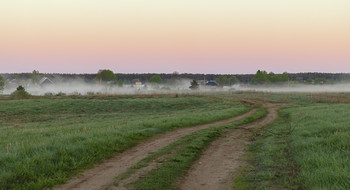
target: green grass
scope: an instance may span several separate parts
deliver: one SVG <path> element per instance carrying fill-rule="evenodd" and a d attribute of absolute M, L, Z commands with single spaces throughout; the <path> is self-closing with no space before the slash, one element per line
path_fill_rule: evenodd
<path fill-rule="evenodd" d="M 229 93 L 223 94 L 219 96 L 230 97 L 245 98 L 271 102 L 289 103 L 296 104 L 307 105 L 315 103 L 350 103 L 350 93 L 335 93 L 331 92 L 327 93 L 323 92 L 315 93 L 303 93 L 293 92 L 283 93 L 261 92 L 235 92 L 228 94 Z"/>
<path fill-rule="evenodd" d="M 182 146 L 177 148 L 176 155 L 172 156 L 168 160 L 164 161 L 161 167 L 153 170 L 149 173 L 143 178 L 137 181 L 133 184 L 135 189 L 141 190 L 153 190 L 172 189 L 176 189 L 175 183 L 179 176 L 182 176 L 189 168 L 192 163 L 197 159 L 204 148 L 211 142 L 220 135 L 220 130 L 217 128 L 211 128 L 203 130 L 194 133 L 183 138 L 174 144 L 169 146 Z"/>
<path fill-rule="evenodd" d="M 265 108 L 261 108 L 252 115 L 240 120 L 227 124 L 215 127 L 204 129 L 193 133 L 182 138 L 175 142 L 152 154 L 139 162 L 128 171 L 120 176 L 118 176 L 116 184 L 118 184 L 118 180 L 123 179 L 128 177 L 139 169 L 147 166 L 151 161 L 155 161 L 161 157 L 161 166 L 151 171 L 142 178 L 130 184 L 132 189 L 145 190 L 177 189 L 177 182 L 179 178 L 185 174 L 195 160 L 196 161 L 206 147 L 224 132 L 230 130 L 239 125 L 250 123 L 258 119 L 263 117 L 267 114 L 267 110 Z"/>
<path fill-rule="evenodd" d="M 44 189 L 66 181 L 71 176 L 90 167 L 94 164 L 125 150 L 150 137 L 177 128 L 191 126 L 233 117 L 251 109 L 238 102 L 210 98 L 190 96 L 186 97 L 124 98 L 107 97 L 108 99 L 95 98 L 89 99 L 85 98 L 45 99 L 15 100 L 0 100 L 0 189 Z"/>
<path fill-rule="evenodd" d="M 246 172 L 244 180 L 250 187 L 241 189 L 268 189 L 272 188 L 283 189 L 350 189 L 350 117 L 350 104 L 314 104 L 302 106 L 286 108 L 281 110 L 279 119 L 273 124 L 266 128 L 262 134 L 258 137 L 256 142 L 251 149 L 253 153 L 253 167 L 250 172 Z"/>

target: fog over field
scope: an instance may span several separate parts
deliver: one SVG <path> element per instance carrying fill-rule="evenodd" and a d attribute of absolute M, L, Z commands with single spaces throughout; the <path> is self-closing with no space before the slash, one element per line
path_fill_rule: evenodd
<path fill-rule="evenodd" d="M 136 85 L 124 85 L 122 86 L 105 84 L 91 83 L 87 83 L 79 81 L 69 82 L 63 82 L 47 85 L 42 86 L 36 85 L 23 85 L 27 92 L 33 95 L 47 95 L 51 93 L 51 95 L 56 95 L 60 93 L 63 93 L 67 95 L 85 95 L 102 94 L 123 95 L 132 94 L 136 94 L 171 93 L 187 93 L 193 91 L 189 88 L 191 80 L 182 80 L 178 81 L 176 85 L 154 85 L 150 84 Z M 17 89 L 14 86 L 4 89 L 3 94 L 10 94 Z"/>
<path fill-rule="evenodd" d="M 309 93 L 316 92 L 350 92 L 350 84 L 348 83 L 340 83 L 338 84 L 334 84 L 314 85 L 309 84 L 307 85 L 303 84 L 299 84 L 287 85 L 289 84 L 283 85 L 279 85 L 263 86 L 265 85 L 259 86 L 252 85 L 246 86 L 241 86 L 237 88 L 236 89 L 236 90 L 245 91 L 249 91 L 270 92 L 311 92 Z"/>
<path fill-rule="evenodd" d="M 55 95 L 59 94 L 74 95 L 90 95 L 99 94 L 122 95 L 144 94 L 148 94 L 187 93 L 200 93 L 223 92 L 255 91 L 258 92 L 298 92 L 302 93 L 313 92 L 350 92 L 350 84 L 348 83 L 317 85 L 294 84 L 272 85 L 256 85 L 238 84 L 231 86 L 217 87 L 200 85 L 197 90 L 192 90 L 189 88 L 191 84 L 191 80 L 182 80 L 173 85 L 154 85 L 150 84 L 136 85 L 125 85 L 121 86 L 115 85 L 108 85 L 93 83 L 87 83 L 79 81 L 71 82 L 62 82 L 44 86 L 34 85 L 23 85 L 28 92 L 33 95 Z M 2 94 L 6 95 L 10 94 L 17 89 L 15 86 L 4 88 Z"/>

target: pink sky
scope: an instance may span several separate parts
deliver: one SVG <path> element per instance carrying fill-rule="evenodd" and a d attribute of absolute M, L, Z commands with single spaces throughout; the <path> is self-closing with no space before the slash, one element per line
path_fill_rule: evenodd
<path fill-rule="evenodd" d="M 13 72 L 30 72 L 35 69 L 41 72 L 76 73 L 95 73 L 100 69 L 109 69 L 119 73 L 171 73 L 175 71 L 182 73 L 221 73 L 225 74 L 246 73 L 254 73 L 259 69 L 276 72 L 350 72 L 350 0 L 295 0 L 291 1 L 269 0 L 247 0 L 243 1 L 221 0 L 179 0 L 175 1 L 159 0 L 120 0 L 116 1 L 102 0 L 12 0 L 0 3 L 0 73 Z"/>

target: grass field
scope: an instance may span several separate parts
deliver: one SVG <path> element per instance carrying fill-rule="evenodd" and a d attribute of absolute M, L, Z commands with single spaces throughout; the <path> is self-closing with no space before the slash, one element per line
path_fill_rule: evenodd
<path fill-rule="evenodd" d="M 350 189 L 350 105 L 348 104 L 309 104 L 307 105 L 285 108 L 280 111 L 280 117 L 276 122 L 265 129 L 251 148 L 253 164 L 252 170 L 244 173 L 246 185 L 242 189 L 330 189 Z"/>
<path fill-rule="evenodd" d="M 350 103 L 350 93 L 346 92 L 342 93 L 326 92 L 310 93 L 295 92 L 285 93 L 277 93 L 261 92 L 257 92 L 251 91 L 253 92 L 236 92 L 229 95 L 227 94 L 221 94 L 220 96 L 228 97 L 227 96 L 233 97 L 253 99 L 258 100 L 271 102 L 290 103 L 296 104 L 307 105 L 317 103 Z"/>
<path fill-rule="evenodd" d="M 277 120 L 272 124 L 264 128 L 256 135 L 255 140 L 250 149 L 251 166 L 242 170 L 242 175 L 234 181 L 237 189 L 350 189 L 350 103 L 350 93 L 263 93 L 247 92 L 243 93 L 211 95 L 216 97 L 194 96 L 118 97 L 114 96 L 106 97 L 70 97 L 50 98 L 36 97 L 26 100 L 0 100 L 0 189 L 45 189 L 64 182 L 73 175 L 92 166 L 92 165 L 123 151 L 150 137 L 178 128 L 196 125 L 224 119 L 247 112 L 250 108 L 238 102 L 217 97 L 229 97 L 249 98 L 272 102 L 290 103 L 290 106 L 282 109 Z M 238 123 L 233 123 L 228 126 L 207 129 L 188 135 L 153 154 L 133 167 L 132 172 L 145 166 L 152 160 L 160 158 L 162 163 L 160 167 L 148 173 L 145 177 L 131 184 L 135 188 L 176 188 L 176 179 L 182 176 L 208 145 L 227 129 L 233 127 Z M 253 118 L 247 118 L 239 122 L 250 122 Z M 166 154 L 170 154 L 172 159 L 163 159 Z M 159 181 L 159 176 L 170 176 Z"/>
<path fill-rule="evenodd" d="M 184 97 L 133 98 L 120 98 L 96 99 L 78 98 L 52 99 L 4 100 L 0 100 L 0 188 L 5 189 L 41 189 L 65 182 L 71 176 L 82 170 L 90 167 L 95 163 L 112 156 L 117 152 L 121 152 L 147 138 L 176 128 L 197 125 L 227 118 L 246 112 L 251 109 L 240 103 L 232 101 L 203 97 L 188 96 Z"/>

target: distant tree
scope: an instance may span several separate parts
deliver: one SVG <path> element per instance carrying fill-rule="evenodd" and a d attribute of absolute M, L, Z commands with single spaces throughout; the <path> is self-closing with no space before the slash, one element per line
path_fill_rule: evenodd
<path fill-rule="evenodd" d="M 149 82 L 153 84 L 162 84 L 163 82 L 162 78 L 158 75 L 154 75 L 150 78 Z"/>
<path fill-rule="evenodd" d="M 268 75 L 268 80 L 271 82 L 287 82 L 289 79 L 288 73 L 286 72 L 285 72 L 282 74 L 275 74 L 272 72 L 271 71 Z"/>
<path fill-rule="evenodd" d="M 1 92 L 4 88 L 5 83 L 1 75 L 0 76 L 0 90 Z"/>
<path fill-rule="evenodd" d="M 271 72 L 268 74 L 268 80 L 271 82 L 275 82 L 279 81 L 279 76 L 274 74 L 275 73 Z"/>
<path fill-rule="evenodd" d="M 313 82 L 313 79 L 312 78 L 308 78 L 306 81 L 306 83 L 312 84 L 311 83 Z"/>
<path fill-rule="evenodd" d="M 118 86 L 121 87 L 123 86 L 123 81 L 124 80 L 120 79 L 118 81 Z"/>
<path fill-rule="evenodd" d="M 215 81 L 220 85 L 218 86 L 223 86 L 227 84 L 228 84 L 228 78 L 226 76 L 222 75 L 215 79 Z"/>
<path fill-rule="evenodd" d="M 31 77 L 32 82 L 34 83 L 38 83 L 40 79 L 40 76 L 39 71 L 35 70 L 33 70 L 30 77 Z"/>
<path fill-rule="evenodd" d="M 227 80 L 229 80 L 229 84 L 232 85 L 237 84 L 239 81 L 236 76 L 232 76 Z"/>
<path fill-rule="evenodd" d="M 326 82 L 327 81 L 323 78 L 317 78 L 314 80 L 315 84 L 325 84 Z"/>
<path fill-rule="evenodd" d="M 174 71 L 170 76 L 170 78 L 166 80 L 167 84 L 170 85 L 175 85 L 179 83 L 179 73 L 176 71 Z"/>
<path fill-rule="evenodd" d="M 24 87 L 20 85 L 21 86 L 18 86 L 16 90 L 19 91 L 25 91 Z"/>
<path fill-rule="evenodd" d="M 123 82 L 124 86 L 125 85 L 129 83 L 127 79 L 124 79 Z"/>
<path fill-rule="evenodd" d="M 253 84 L 263 84 L 269 82 L 270 82 L 269 79 L 269 77 L 266 71 L 262 71 L 258 70 L 254 76 L 252 80 Z"/>
<path fill-rule="evenodd" d="M 100 81 L 100 82 L 104 81 L 105 82 L 109 81 L 114 82 L 116 81 L 116 75 L 110 70 L 99 70 L 96 76 L 96 79 Z"/>
<path fill-rule="evenodd" d="M 256 74 L 254 76 L 252 80 L 253 83 L 256 84 L 263 84 L 271 82 L 271 83 L 280 82 L 285 82 L 289 81 L 289 74 L 286 72 L 285 72 L 282 74 L 276 74 L 272 72 L 268 73 L 268 75 L 266 71 L 262 71 L 258 70 Z"/>
<path fill-rule="evenodd" d="M 21 86 L 21 85 L 17 87 L 16 91 L 15 91 L 10 94 L 10 98 L 13 99 L 26 99 L 31 97 L 31 95 L 25 90 L 23 86 Z"/>
<path fill-rule="evenodd" d="M 172 73 L 172 78 L 177 78 L 179 76 L 179 72 L 175 71 Z"/>
<path fill-rule="evenodd" d="M 289 81 L 289 74 L 287 72 L 283 72 L 281 76 L 281 80 L 282 82 L 286 82 Z"/>
<path fill-rule="evenodd" d="M 199 87 L 199 85 L 197 81 L 195 80 L 194 79 L 191 83 L 191 86 L 189 88 L 193 90 L 200 88 Z"/>

